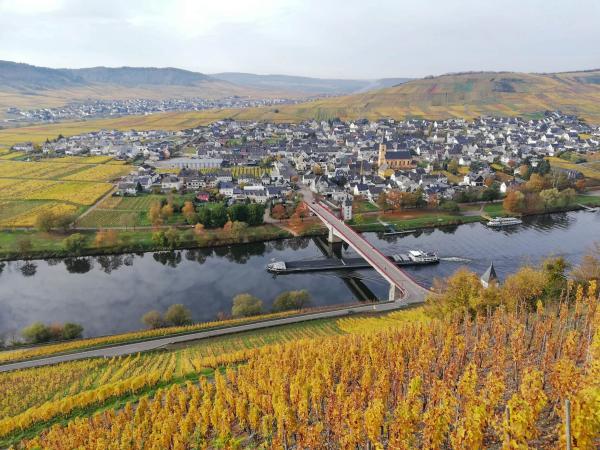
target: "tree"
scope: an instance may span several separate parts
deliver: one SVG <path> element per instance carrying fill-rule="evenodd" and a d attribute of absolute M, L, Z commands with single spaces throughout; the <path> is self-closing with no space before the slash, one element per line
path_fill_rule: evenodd
<path fill-rule="evenodd" d="M 161 213 L 161 209 L 162 207 L 160 203 L 161 202 L 154 202 L 151 206 L 149 210 L 148 215 L 150 221 L 153 226 L 158 226 L 162 225 L 163 221 Z"/>
<path fill-rule="evenodd" d="M 277 296 L 273 304 L 272 311 L 277 312 L 291 310 L 302 309 L 306 307 L 310 302 L 310 293 L 306 290 L 296 290 L 294 291 L 290 291 L 284 292 Z"/>
<path fill-rule="evenodd" d="M 84 328 L 80 325 L 76 323 L 66 322 L 62 328 L 62 338 L 66 340 L 77 339 L 82 337 Z"/>
<path fill-rule="evenodd" d="M 183 206 L 182 209 L 182 213 L 186 220 L 189 224 L 194 224 L 197 222 L 198 218 L 196 213 L 196 209 L 191 201 L 186 201 Z"/>
<path fill-rule="evenodd" d="M 452 275 L 444 280 L 434 279 L 434 290 L 436 293 L 428 296 L 426 300 L 426 311 L 431 315 L 435 317 L 442 317 L 456 312 L 463 314 L 467 312 L 473 315 L 482 307 L 480 293 L 482 289 L 478 276 L 474 273 L 464 268 L 460 268 Z"/>
<path fill-rule="evenodd" d="M 248 224 L 244 222 L 236 221 L 231 224 L 231 227 L 229 231 L 232 237 L 239 239 L 243 236 L 246 231 L 247 227 L 248 229 Z"/>
<path fill-rule="evenodd" d="M 387 200 L 387 196 L 386 192 L 382 191 L 379 195 L 377 199 L 377 203 L 380 208 L 385 212 L 388 206 Z"/>
<path fill-rule="evenodd" d="M 211 210 L 208 206 L 204 206 L 199 209 L 198 214 L 198 221 L 202 224 L 203 224 L 205 228 L 211 228 L 212 224 L 211 217 L 212 217 Z"/>
<path fill-rule="evenodd" d="M 21 331 L 21 335 L 25 338 L 27 342 L 32 343 L 39 343 L 46 342 L 50 340 L 52 336 L 49 327 L 41 322 L 36 322 L 26 327 Z"/>
<path fill-rule="evenodd" d="M 54 215 L 54 222 L 53 227 L 61 229 L 64 233 L 68 230 L 76 217 L 69 213 L 58 213 Z"/>
<path fill-rule="evenodd" d="M 452 159 L 448 164 L 447 169 L 451 174 L 456 175 L 459 173 L 459 165 L 456 159 Z"/>
<path fill-rule="evenodd" d="M 574 189 L 570 188 L 567 188 L 560 192 L 560 204 L 565 207 L 567 207 L 573 204 L 575 200 L 577 195 Z"/>
<path fill-rule="evenodd" d="M 578 282 L 588 282 L 592 280 L 600 281 L 600 243 L 595 243 L 593 248 L 585 255 L 583 257 L 581 261 L 572 271 L 572 275 Z"/>
<path fill-rule="evenodd" d="M 28 236 L 24 236 L 18 240 L 17 245 L 18 251 L 20 255 L 24 256 L 28 254 L 32 249 L 33 245 L 30 237 Z"/>
<path fill-rule="evenodd" d="M 281 220 L 285 218 L 287 214 L 285 206 L 281 204 L 278 204 L 273 207 L 271 211 L 271 215 L 274 219 Z"/>
<path fill-rule="evenodd" d="M 259 299 L 247 293 L 243 293 L 238 295 L 234 297 L 233 302 L 232 311 L 232 315 L 234 318 L 243 317 L 247 317 L 262 314 L 262 301 Z"/>
<path fill-rule="evenodd" d="M 539 195 L 544 204 L 544 209 L 546 210 L 556 208 L 559 204 L 560 198 L 560 194 L 557 188 L 552 188 L 550 189 L 546 189 L 541 191 Z"/>
<path fill-rule="evenodd" d="M 160 312 L 156 310 L 152 310 L 145 313 L 142 317 L 141 321 L 148 327 L 154 329 L 161 328 L 165 326 L 165 322 Z"/>
<path fill-rule="evenodd" d="M 174 227 L 170 227 L 164 234 L 166 244 L 171 248 L 176 248 L 179 243 L 179 235 L 178 231 Z"/>
<path fill-rule="evenodd" d="M 194 233 L 196 236 L 200 236 L 204 233 L 205 229 L 204 225 L 201 223 L 197 223 L 194 227 Z"/>
<path fill-rule="evenodd" d="M 190 310 L 181 304 L 172 304 L 167 310 L 165 314 L 164 319 L 168 324 L 175 326 L 179 326 L 188 325 L 192 323 L 192 315 Z"/>
<path fill-rule="evenodd" d="M 170 203 L 165 204 L 161 209 L 161 215 L 164 220 L 167 221 L 173 216 L 174 212 L 174 208 L 172 204 Z"/>
<path fill-rule="evenodd" d="M 457 202 L 450 200 L 446 200 L 438 207 L 442 210 L 448 212 L 458 212 L 460 208 Z"/>
<path fill-rule="evenodd" d="M 212 208 L 211 215 L 211 226 L 215 228 L 221 228 L 227 223 L 228 219 L 227 210 L 225 206 L 220 203 Z"/>
<path fill-rule="evenodd" d="M 482 200 L 487 201 L 492 201 L 497 199 L 500 198 L 500 191 L 498 185 L 494 183 L 490 185 L 483 191 L 482 196 Z"/>
<path fill-rule="evenodd" d="M 516 191 L 510 191 L 506 196 L 503 202 L 503 207 L 506 211 L 513 212 L 521 212 L 524 210 L 525 202 L 525 197 L 522 192 L 514 190 Z"/>
<path fill-rule="evenodd" d="M 67 251 L 73 253 L 78 254 L 84 247 L 86 239 L 85 236 L 80 233 L 74 233 L 63 240 L 63 245 Z"/>
<path fill-rule="evenodd" d="M 262 225 L 264 220 L 265 206 L 261 204 L 255 203 L 248 206 L 248 218 L 247 223 L 251 226 L 255 226 Z"/>
<path fill-rule="evenodd" d="M 544 272 L 531 267 L 524 267 L 515 273 L 507 277 L 502 287 L 502 294 L 503 302 L 507 307 L 511 311 L 524 308 L 531 310 L 535 309 L 537 300 L 540 298 L 546 287 L 547 281 L 547 277 Z"/>
<path fill-rule="evenodd" d="M 528 181 L 525 186 L 527 190 L 534 192 L 539 192 L 548 187 L 549 186 L 548 181 L 546 178 L 536 173 L 533 173 Z"/>
<path fill-rule="evenodd" d="M 569 262 L 563 257 L 551 257 L 544 260 L 541 266 L 544 273 L 545 273 L 547 282 L 544 291 L 544 297 L 549 300 L 554 300 L 560 298 L 561 293 L 567 288 L 567 280 L 566 271 L 571 267 Z"/>
<path fill-rule="evenodd" d="M 229 217 L 232 222 L 247 222 L 249 215 L 249 210 L 248 205 L 244 204 L 235 204 L 228 208 L 228 213 Z"/>
<path fill-rule="evenodd" d="M 38 214 L 35 220 L 35 228 L 41 231 L 47 232 L 51 231 L 54 225 L 54 215 L 52 211 L 46 210 Z"/>
<path fill-rule="evenodd" d="M 160 247 L 164 247 L 167 245 L 167 241 L 165 232 L 162 230 L 161 230 L 154 232 L 152 235 L 152 242 L 156 245 Z"/>

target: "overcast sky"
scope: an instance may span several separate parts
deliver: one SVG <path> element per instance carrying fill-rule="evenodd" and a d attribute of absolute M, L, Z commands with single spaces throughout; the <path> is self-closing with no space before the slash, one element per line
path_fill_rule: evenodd
<path fill-rule="evenodd" d="M 229 71 L 349 78 L 414 77 L 468 70 L 560 71 L 600 68 L 600 0 L 250 0 L 0 0 L 0 59 L 51 67 L 128 66 L 179 67 L 206 73 Z"/>

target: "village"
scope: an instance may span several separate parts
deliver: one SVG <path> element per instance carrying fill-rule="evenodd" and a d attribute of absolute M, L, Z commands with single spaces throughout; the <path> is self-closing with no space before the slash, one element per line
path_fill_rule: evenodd
<path fill-rule="evenodd" d="M 51 123 L 68 120 L 77 120 L 118 117 L 133 115 L 144 115 L 163 112 L 200 111 L 208 109 L 229 108 L 245 108 L 289 104 L 293 104 L 309 100 L 308 98 L 249 98 L 238 96 L 230 96 L 222 98 L 212 99 L 195 97 L 191 98 L 172 98 L 159 100 L 139 98 L 116 100 L 92 100 L 77 102 L 72 102 L 60 107 L 52 107 L 32 109 L 23 109 L 16 107 L 6 108 L 6 117 L 2 120 L 6 124 L 39 123 Z"/>
<path fill-rule="evenodd" d="M 145 193 L 195 192 L 197 201 L 206 202 L 216 193 L 231 203 L 245 201 L 261 203 L 285 201 L 301 181 L 315 193 L 340 206 L 356 197 L 373 204 L 389 192 L 419 193 L 419 200 L 425 202 L 495 200 L 526 181 L 532 172 L 549 173 L 548 158 L 558 158 L 575 163 L 585 160 L 584 155 L 599 149 L 600 129 L 590 127 L 576 117 L 558 112 L 546 112 L 541 118 L 528 120 L 502 117 L 481 117 L 473 121 L 454 119 L 443 121 L 381 119 L 376 121 L 358 120 L 345 122 L 340 120 L 310 121 L 297 124 L 284 124 L 222 120 L 209 125 L 181 131 L 115 131 L 103 130 L 55 140 L 36 146 L 28 143 L 14 145 L 12 150 L 23 152 L 33 159 L 40 157 L 83 156 L 109 156 L 137 164 L 134 171 L 116 182 L 116 195 L 133 196 Z M 554 167 L 551 172 L 572 184 L 585 177 L 578 169 Z M 353 217 L 350 211 L 345 220 Z"/>

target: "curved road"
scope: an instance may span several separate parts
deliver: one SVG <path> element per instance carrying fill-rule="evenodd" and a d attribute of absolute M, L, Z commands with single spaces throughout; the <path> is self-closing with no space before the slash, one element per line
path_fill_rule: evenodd
<path fill-rule="evenodd" d="M 107 358 L 128 355 L 146 351 L 155 350 L 173 344 L 192 341 L 242 332 L 249 331 L 302 322 L 316 319 L 342 317 L 355 313 L 368 312 L 386 312 L 404 308 L 405 304 L 398 302 L 382 302 L 368 305 L 363 305 L 305 314 L 277 319 L 268 320 L 229 327 L 149 340 L 137 343 L 125 344 L 55 356 L 0 365 L 0 372 L 5 372 L 16 370 L 90 358 L 102 357 Z"/>

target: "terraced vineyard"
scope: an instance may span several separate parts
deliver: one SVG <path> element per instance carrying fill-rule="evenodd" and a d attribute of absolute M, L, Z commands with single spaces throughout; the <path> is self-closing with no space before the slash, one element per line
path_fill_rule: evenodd
<path fill-rule="evenodd" d="M 106 448 L 110 445 L 127 449 L 158 448 L 172 449 L 229 447 L 274 448 L 453 448 L 565 448 L 565 399 L 572 401 L 571 439 L 579 449 L 595 449 L 600 442 L 600 418 L 596 417 L 600 400 L 600 308 L 595 284 L 590 284 L 587 297 L 580 288 L 572 305 L 563 303 L 546 312 L 540 304 L 534 313 L 512 313 L 503 309 L 475 318 L 430 319 L 420 308 L 386 315 L 328 319 L 203 340 L 186 347 L 105 360 L 88 360 L 0 374 L 0 445 L 31 449 L 82 448 Z"/>
<path fill-rule="evenodd" d="M 112 189 L 112 185 L 108 181 L 126 174 L 130 171 L 130 166 L 123 164 L 111 164 L 112 158 L 104 156 L 52 158 L 39 161 L 16 161 L 19 156 L 15 151 L 4 155 L 9 159 L 0 159 L 0 201 L 3 206 L 0 211 L 0 227 L 8 228 L 15 227 L 32 227 L 38 215 L 45 212 L 73 214 L 83 211 L 84 207 L 91 206 Z M 121 214 L 112 213 L 120 217 L 103 217 L 100 224 L 115 224 L 119 226 L 126 226 L 139 222 L 138 218 L 125 217 Z"/>

